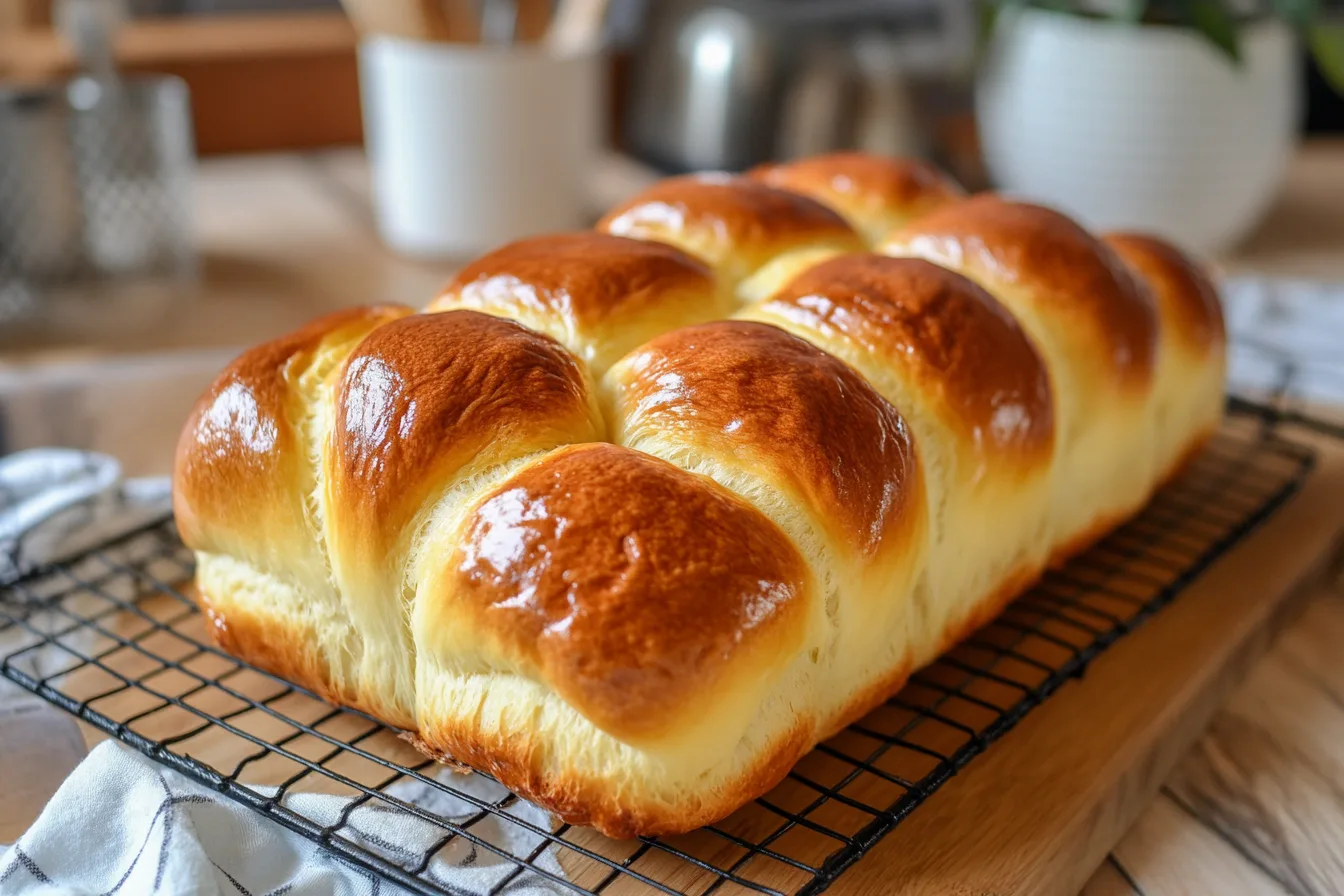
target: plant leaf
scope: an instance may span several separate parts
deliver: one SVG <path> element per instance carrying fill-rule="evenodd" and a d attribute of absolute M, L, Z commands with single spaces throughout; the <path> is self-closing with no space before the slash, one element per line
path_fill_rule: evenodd
<path fill-rule="evenodd" d="M 1316 0 L 1270 0 L 1272 8 L 1275 14 L 1297 28 L 1308 28 L 1319 14 L 1320 3 Z"/>
<path fill-rule="evenodd" d="M 1005 10 L 1032 5 L 1033 0 L 977 0 L 978 16 L 975 55 L 977 63 L 983 61 L 991 43 L 994 31 Z"/>
<path fill-rule="evenodd" d="M 993 33 L 1000 9 L 1000 4 L 989 0 L 982 0 L 976 4 L 978 11 L 978 22 L 977 39 L 978 45 L 982 48 L 988 43 Z"/>
<path fill-rule="evenodd" d="M 1119 9 L 1116 17 L 1121 21 L 1132 24 L 1136 24 L 1142 21 L 1147 12 L 1150 0 L 1122 0 L 1118 5 Z"/>
<path fill-rule="evenodd" d="M 1344 95 L 1344 24 L 1333 23 L 1310 26 L 1306 31 L 1306 39 L 1314 61 L 1322 76 L 1337 94 Z"/>
<path fill-rule="evenodd" d="M 1234 17 L 1222 0 L 1189 0 L 1186 11 L 1193 27 L 1234 63 L 1240 64 L 1240 54 L 1237 25 Z"/>

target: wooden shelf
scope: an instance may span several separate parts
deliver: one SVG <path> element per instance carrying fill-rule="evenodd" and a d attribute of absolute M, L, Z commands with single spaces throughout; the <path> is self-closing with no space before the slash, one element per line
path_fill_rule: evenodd
<path fill-rule="evenodd" d="M 246 60 L 264 56 L 298 57 L 353 52 L 357 36 L 347 17 L 339 11 L 261 15 L 198 16 L 135 20 L 126 24 L 115 40 L 117 62 L 128 69 L 187 63 Z M 32 29 L 0 34 L 0 74 L 25 80 L 50 78 L 74 71 L 75 62 L 72 50 L 62 36 L 49 29 Z"/>
<path fill-rule="evenodd" d="M 125 73 L 167 73 L 183 78 L 191 89 L 198 151 L 205 155 L 228 152 L 307 148 L 357 143 L 362 139 L 355 51 L 357 36 L 346 16 L 338 11 L 263 15 L 190 17 L 136 20 L 126 25 L 115 41 L 117 63 Z M 36 84 L 71 75 L 77 64 L 67 41 L 48 28 L 0 32 L 0 80 Z"/>

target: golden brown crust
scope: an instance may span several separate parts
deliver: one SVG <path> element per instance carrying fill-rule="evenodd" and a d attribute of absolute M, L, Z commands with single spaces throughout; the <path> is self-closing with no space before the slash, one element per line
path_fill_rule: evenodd
<path fill-rule="evenodd" d="M 922 498 L 913 443 L 901 415 L 852 368 L 807 342 L 770 325 L 743 321 L 723 321 L 677 330 L 651 341 L 627 357 L 618 370 L 618 413 L 623 414 L 627 443 L 636 444 L 641 431 L 682 438 L 688 447 L 722 457 L 751 458 L 772 470 L 772 479 L 788 486 L 821 518 L 832 521 L 846 548 L 860 555 L 873 556 L 902 525 Z"/>
<path fill-rule="evenodd" d="M 964 196 L 966 192 L 949 177 L 933 165 L 915 159 L 901 159 L 851 151 L 815 156 L 796 161 L 761 165 L 749 172 L 748 176 L 771 186 L 804 194 L 838 211 L 862 232 L 871 233 L 882 226 L 894 227 Z"/>
<path fill-rule="evenodd" d="M 356 689 L 339 687 L 332 676 L 329 664 L 317 647 L 317 634 L 309 629 L 295 628 L 292 622 L 281 623 L 276 617 L 262 615 L 231 602 L 220 601 L 198 588 L 199 603 L 207 619 L 207 629 L 213 641 L 222 649 L 251 665 L 294 684 L 335 705 L 348 707 L 377 716 L 379 708 L 363 704 Z"/>
<path fill-rule="evenodd" d="M 403 318 L 373 331 L 349 356 L 341 373 L 327 458 L 329 514 L 347 536 L 340 547 L 379 560 L 429 495 L 468 467 L 490 465 L 565 443 L 600 438 L 586 378 L 577 361 L 559 343 L 507 320 L 465 310 Z"/>
<path fill-rule="evenodd" d="M 1001 615 L 1009 605 L 1039 582 L 1045 570 L 1039 566 L 1024 566 L 1011 573 L 1002 584 L 972 607 L 969 613 L 943 634 L 942 640 L 934 653 L 941 656 Z"/>
<path fill-rule="evenodd" d="M 954 409 L 954 419 L 964 424 L 964 435 L 981 448 L 1035 462 L 1054 454 L 1054 412 L 1048 373 L 1040 357 L 1013 317 L 983 289 L 963 276 L 923 260 L 864 254 L 838 257 L 822 263 L 799 276 L 762 306 L 765 310 L 823 334 L 841 334 L 884 365 L 905 370 L 915 385 Z"/>
<path fill-rule="evenodd" d="M 197 550 L 217 550 L 219 536 L 264 531 L 277 538 L 307 531 L 305 495 L 299 486 L 308 462 L 295 421 L 305 413 L 295 387 L 324 346 L 357 340 L 383 323 L 411 314 L 409 307 L 369 307 L 344 310 L 320 318 L 300 329 L 249 350 L 226 367 L 196 403 L 180 436 L 174 462 L 173 501 L 177 525 L 185 544 Z"/>
<path fill-rule="evenodd" d="M 1062 326 L 1069 324 L 1092 335 L 1104 352 L 1111 374 L 1122 386 L 1147 386 L 1155 365 L 1158 324 L 1154 300 L 1112 250 L 1064 215 L 1043 207 L 1005 200 L 992 194 L 983 194 L 936 209 L 888 236 L 880 250 L 885 254 L 919 256 L 961 271 L 998 294 L 997 285 L 1012 288 L 1020 299 L 1050 310 Z"/>
<path fill-rule="evenodd" d="M 1088 527 L 1065 542 L 1054 547 L 1049 558 L 1048 565 L 1049 569 L 1062 569 L 1075 557 L 1087 551 L 1133 517 L 1132 513 L 1121 511 L 1106 514 L 1095 519 Z"/>
<path fill-rule="evenodd" d="M 671 246 L 596 232 L 580 232 L 542 236 L 511 243 L 467 265 L 427 310 L 434 311 L 448 300 L 456 307 L 500 307 L 499 295 L 529 310 L 557 314 L 577 325 L 590 325 L 617 316 L 639 314 L 688 294 L 712 295 L 717 288 L 712 273 L 704 264 Z"/>
<path fill-rule="evenodd" d="M 537 237 L 510 244 L 469 265 L 426 310 L 433 312 L 463 307 L 510 318 L 554 337 L 582 359 L 596 375 L 641 342 L 675 327 L 725 317 L 735 303 L 732 294 L 702 262 L 669 245 L 589 231 Z"/>
<path fill-rule="evenodd" d="M 569 824 L 592 826 L 609 837 L 624 838 L 684 833 L 720 820 L 777 785 L 816 742 L 809 726 L 798 725 L 758 753 L 758 757 L 721 789 L 688 797 L 683 804 L 671 806 L 661 803 L 643 804 L 637 799 L 625 799 L 601 778 L 546 771 L 541 744 L 522 737 L 479 730 L 469 725 L 444 724 L 405 739 L 426 755 L 441 762 L 478 769 L 492 776 L 510 790 L 552 812 Z"/>
<path fill-rule="evenodd" d="M 794 249 L 825 244 L 855 251 L 863 247 L 859 238 L 840 215 L 812 199 L 791 191 L 779 190 L 742 177 L 689 175 L 663 180 L 609 212 L 598 224 L 598 229 L 613 234 L 671 243 L 697 256 L 721 272 L 729 267 L 741 277 L 760 267 L 775 256 Z"/>
<path fill-rule="evenodd" d="M 481 501 L 467 520 L 456 551 L 446 565 L 443 612 L 476 633 L 503 662 L 529 669 L 598 727 L 623 740 L 661 735 L 694 710 L 698 695 L 715 690 L 735 666 L 750 666 L 753 678 L 792 662 L 803 638 L 812 598 L 806 564 L 786 536 L 747 502 L 713 482 L 636 451 L 604 443 L 560 450 L 514 475 Z"/>
<path fill-rule="evenodd" d="M 1134 233 L 1114 233 L 1104 236 L 1105 240 L 1137 273 L 1149 286 L 1158 304 L 1166 338 L 1174 339 L 1193 353 L 1203 354 L 1223 347 L 1226 337 L 1221 305 L 1216 288 L 1205 270 L 1188 256 L 1169 243 L 1150 235 Z"/>

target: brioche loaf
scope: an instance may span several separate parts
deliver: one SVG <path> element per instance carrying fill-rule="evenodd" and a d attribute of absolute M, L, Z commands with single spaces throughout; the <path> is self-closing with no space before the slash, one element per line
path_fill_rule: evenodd
<path fill-rule="evenodd" d="M 392 306 L 343 311 L 243 354 L 224 371 L 193 410 L 176 452 L 175 505 L 181 536 L 196 553 L 199 591 L 218 643 L 250 662 L 404 730 L 427 754 L 482 770 L 564 818 L 618 836 L 686 831 L 717 819 L 771 787 L 811 747 L 893 694 L 910 673 L 989 618 L 1054 563 L 1132 515 L 1218 424 L 1225 343 L 1217 295 L 1199 267 L 1163 241 L 1130 233 L 1098 239 L 1056 212 L 987 195 L 966 198 L 945 178 L 918 164 L 846 154 L 767 168 L 745 177 L 674 177 L 611 212 L 594 232 L 524 239 L 470 264 L 423 313 Z"/>
<path fill-rule="evenodd" d="M 932 165 L 915 161 L 900 162 L 860 152 L 842 152 L 818 156 L 785 164 L 765 164 L 749 172 L 750 177 L 768 185 L 803 194 L 819 201 L 841 214 L 869 245 L 876 244 L 890 231 L 937 207 L 965 196 L 961 187 Z"/>

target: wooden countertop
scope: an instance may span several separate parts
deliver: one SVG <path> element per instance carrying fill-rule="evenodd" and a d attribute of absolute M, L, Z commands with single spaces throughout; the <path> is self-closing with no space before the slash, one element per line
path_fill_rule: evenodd
<path fill-rule="evenodd" d="M 454 263 L 402 260 L 380 246 L 373 229 L 362 156 L 353 150 L 210 160 L 202 164 L 197 189 L 197 230 L 204 260 L 201 284 L 184 295 L 158 296 L 155 325 L 122 326 L 108 346 L 93 348 L 76 338 L 10 352 L 0 362 L 0 393 L 10 394 L 7 449 L 54 442 L 92 446 L 124 458 L 129 473 L 165 472 L 178 424 L 196 394 L 234 349 L 290 328 L 329 309 L 374 301 L 426 302 L 451 273 Z M 1338 587 L 1323 591 L 1253 672 L 1084 890 L 1085 895 L 1261 892 L 1293 896 L 1344 891 L 1344 800 L 1337 782 L 1344 778 L 1344 665 L 1335 658 L 1344 636 L 1344 596 Z M 1344 279 L 1344 142 L 1311 144 L 1303 149 L 1274 208 L 1254 235 L 1221 263 L 1230 270 Z M 9 788 L 14 763 L 0 767 L 0 818 L 13 821 L 0 834 L 0 842 L 40 809 L 45 787 Z M 621 171 L 602 181 L 602 206 L 639 184 L 638 172 Z M 58 421 L 43 411 L 53 395 L 66 397 L 68 413 Z M 49 752 L 29 750 L 34 762 L 55 764 Z M 6 756 L 25 752 L 5 741 Z M 42 398 L 14 398 L 36 388 Z"/>
<path fill-rule="evenodd" d="M 1344 779 L 1344 665 L 1339 660 L 1339 644 L 1344 642 L 1344 592 L 1337 579 L 1333 588 L 1323 590 L 1248 677 L 1142 815 L 1084 889 L 1083 896 L 1160 896 L 1164 894 L 1274 894 L 1278 896 L 1312 896 L 1344 892 L 1344 799 L 1338 783 Z"/>
<path fill-rule="evenodd" d="M 249 345 L 305 323 L 315 316 L 334 309 L 373 302 L 398 302 L 421 307 L 434 297 L 463 260 L 424 261 L 397 256 L 379 243 L 371 211 L 366 163 L 360 150 L 343 149 L 319 152 L 220 157 L 200 161 L 195 189 L 195 223 L 201 271 L 198 284 L 161 289 L 101 287 L 98 297 L 78 293 L 64 300 L 61 332 L 6 345 L 0 333 L 0 366 L 74 357 L 100 357 L 190 348 Z M 643 166 L 612 155 L 591 178 L 592 219 L 654 178 Z"/>
<path fill-rule="evenodd" d="M 327 310 L 368 302 L 396 301 L 419 306 L 431 299 L 457 266 L 453 261 L 423 261 L 397 257 L 378 242 L 371 215 L 365 161 L 357 149 L 307 153 L 212 158 L 201 162 L 196 189 L 196 230 L 201 249 L 202 277 L 197 287 L 153 295 L 129 294 L 127 303 L 144 311 L 131 317 L 116 309 L 110 295 L 78 309 L 73 333 L 23 346 L 0 344 L 0 356 L 9 362 L 38 361 L 66 355 L 73 346 L 80 355 L 246 345 L 296 326 Z M 1344 279 L 1344 140 L 1314 142 L 1304 147 L 1289 173 L 1278 200 L 1254 234 L 1232 254 L 1219 260 L 1227 270 Z M 594 179 L 594 215 L 644 184 L 647 175 L 636 166 L 611 162 Z M 97 352 L 78 351 L 96 340 Z"/>

